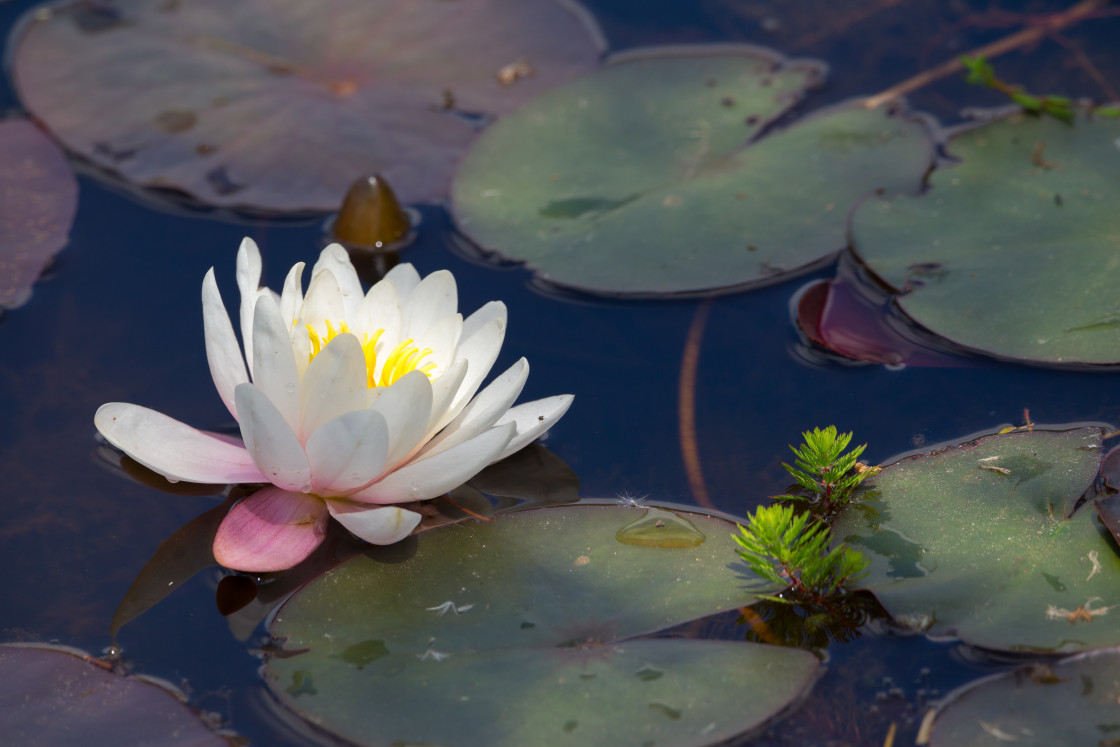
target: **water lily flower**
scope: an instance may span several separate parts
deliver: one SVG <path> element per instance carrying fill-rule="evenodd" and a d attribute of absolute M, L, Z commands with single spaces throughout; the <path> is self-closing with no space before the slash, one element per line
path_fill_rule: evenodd
<path fill-rule="evenodd" d="M 202 282 L 205 345 L 210 368 L 219 395 L 240 426 L 241 439 L 205 432 L 133 403 L 107 403 L 95 413 L 95 426 L 108 441 L 145 466 L 172 480 L 208 483 L 268 483 L 233 507 L 218 529 L 213 548 L 216 560 L 226 567 L 248 571 L 282 570 L 302 561 L 323 541 L 329 516 L 369 543 L 392 544 L 413 532 L 421 515 L 395 505 L 437 497 L 536 439 L 565 413 L 573 397 L 560 395 L 514 406 L 529 373 L 524 357 L 479 391 L 499 352 L 507 324 L 504 304 L 492 301 L 464 319 L 457 309 L 457 288 L 452 274 L 439 270 L 422 279 L 410 264 L 397 265 L 365 294 L 345 249 L 336 244 L 323 249 L 304 294 L 302 262 L 291 268 L 280 294 L 260 288 L 261 256 L 254 242 L 245 238 L 237 255 L 242 353 L 211 268 Z"/>

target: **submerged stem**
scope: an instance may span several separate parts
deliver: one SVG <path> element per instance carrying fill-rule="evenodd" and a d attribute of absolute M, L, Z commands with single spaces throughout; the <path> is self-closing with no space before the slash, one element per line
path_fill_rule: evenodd
<path fill-rule="evenodd" d="M 1031 43 L 1045 36 L 1080 22 L 1109 1 L 1107 0 L 1083 0 L 1066 10 L 1052 15 L 1042 22 L 948 60 L 933 68 L 920 73 L 864 100 L 862 104 L 866 109 L 873 109 L 964 69 L 959 57 L 981 57 L 990 59 Z"/>

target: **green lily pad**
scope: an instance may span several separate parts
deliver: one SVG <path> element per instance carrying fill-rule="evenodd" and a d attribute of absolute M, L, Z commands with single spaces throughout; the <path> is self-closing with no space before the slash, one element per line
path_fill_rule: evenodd
<path fill-rule="evenodd" d="M 283 653 L 266 661 L 265 679 L 281 701 L 314 724 L 359 744 L 526 745 L 707 744 L 720 742 L 771 719 L 809 686 L 819 662 L 803 650 L 734 642 L 633 637 L 752 602 L 761 583 L 736 559 L 729 521 L 650 508 L 682 522 L 664 520 L 670 536 L 661 544 L 650 539 L 654 529 L 641 527 L 644 544 L 627 543 L 615 536 L 649 514 L 639 507 L 581 506 L 530 511 L 422 534 L 416 555 L 392 565 L 359 556 L 306 586 L 279 610 L 270 632 L 283 642 Z M 680 532 L 704 535 L 701 543 L 684 547 Z"/>
<path fill-rule="evenodd" d="M 1044 363 L 1120 363 L 1120 304 L 1114 291 L 1120 281 L 1120 263 L 1115 262 L 1120 227 L 1120 120 L 1079 116 L 1073 127 L 1050 117 L 1033 118 L 1017 115 L 964 131 L 951 140 L 949 150 L 961 163 L 934 171 L 929 178 L 930 191 L 920 197 L 898 195 L 868 200 L 853 215 L 851 236 L 855 251 L 876 275 L 901 293 L 896 302 L 915 322 L 958 344 L 1000 357 Z"/>
<path fill-rule="evenodd" d="M 1030 664 L 1014 671 L 984 678 L 958 689 L 947 696 L 933 723 L 929 744 L 933 747 L 976 747 L 1005 744 L 1049 746 L 1056 745 L 1115 745 L 1120 737 L 1120 647 L 1076 655 L 1052 664 Z"/>
<path fill-rule="evenodd" d="M 767 283 L 826 259 L 844 247 L 848 208 L 862 195 L 877 190 L 916 190 L 931 161 L 932 145 L 921 123 L 902 114 L 841 106 L 760 138 L 765 127 L 789 109 L 824 73 L 820 63 L 785 60 L 775 53 L 753 47 L 699 46 L 643 50 L 613 58 L 600 70 L 547 93 L 485 131 L 463 161 L 452 188 L 452 209 L 458 228 L 480 248 L 526 264 L 545 281 L 593 293 L 639 295 L 695 293 Z"/>
<path fill-rule="evenodd" d="M 1092 505 L 1074 508 L 1096 477 L 1101 458 L 1101 429 L 1092 426 L 1063 431 L 1016 432 L 991 436 L 892 464 L 871 480 L 867 492 L 841 512 L 833 528 L 835 539 L 844 540 L 871 557 L 870 574 L 857 585 L 873 591 L 896 620 L 934 636 L 954 636 L 984 648 L 1036 652 L 1071 652 L 1118 644 L 1120 636 L 1115 614 L 1087 614 L 1120 603 L 1120 560 Z"/>
<path fill-rule="evenodd" d="M 71 150 L 135 184 L 180 190 L 207 204 L 270 211 L 334 211 L 353 180 L 371 173 L 382 174 L 406 203 L 444 199 L 454 164 L 475 137 L 481 118 L 505 114 L 540 92 L 594 68 L 604 45 L 595 21 L 573 0 L 335 0 L 308 4 L 299 0 L 258 0 L 254 2 L 130 0 L 102 3 L 69 0 L 30 9 L 12 42 L 14 83 L 25 106 Z"/>

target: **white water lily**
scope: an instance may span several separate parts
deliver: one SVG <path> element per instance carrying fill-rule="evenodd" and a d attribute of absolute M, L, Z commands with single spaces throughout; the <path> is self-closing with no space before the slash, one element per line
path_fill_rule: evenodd
<path fill-rule="evenodd" d="M 564 415 L 573 397 L 563 394 L 512 407 L 529 375 L 524 357 L 479 391 L 502 346 L 507 312 L 502 302 L 490 302 L 465 319 L 457 310 L 457 288 L 452 274 L 440 270 L 422 279 L 410 264 L 397 265 L 365 294 L 344 248 L 328 245 L 314 266 L 306 295 L 302 286 L 303 262 L 291 268 L 280 294 L 260 288 L 261 256 L 255 243 L 245 238 L 236 257 L 243 355 L 210 268 L 202 287 L 206 351 L 217 391 L 239 424 L 243 441 L 201 431 L 147 408 L 127 403 L 106 403 L 96 413 L 95 424 L 104 437 L 135 460 L 172 480 L 211 483 L 270 483 L 234 506 L 219 527 L 214 544 L 215 559 L 227 567 L 249 571 L 282 570 L 303 560 L 321 543 L 330 515 L 361 539 L 387 545 L 405 537 L 419 524 L 420 514 L 392 505 L 434 498 L 461 484 L 486 467 L 529 444 Z"/>

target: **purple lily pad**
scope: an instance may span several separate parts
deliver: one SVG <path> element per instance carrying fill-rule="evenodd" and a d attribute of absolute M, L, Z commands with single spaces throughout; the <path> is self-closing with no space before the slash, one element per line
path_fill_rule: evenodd
<path fill-rule="evenodd" d="M 169 685 L 161 685 L 149 678 L 123 676 L 108 670 L 83 652 L 61 646 L 4 644 L 0 648 L 0 730 L 5 744 L 34 745 L 70 745 L 74 746 L 159 744 L 171 747 L 227 747 L 234 742 L 214 732 L 183 702 L 185 697 Z"/>
<path fill-rule="evenodd" d="M 604 43 L 597 27 L 583 9 L 568 0 L 338 0 L 310 4 L 291 0 L 254 0 L 250 2 L 125 0 L 111 3 L 70 1 L 33 9 L 25 19 L 13 45 L 14 81 L 24 104 L 72 150 L 136 184 L 181 190 L 208 204 L 270 211 L 335 210 L 351 181 L 374 171 L 384 175 L 405 202 L 438 200 L 446 195 L 453 166 L 475 137 L 478 116 L 505 115 L 536 94 L 595 67 Z"/>
<path fill-rule="evenodd" d="M 842 268 L 836 278 L 814 282 L 802 291 L 796 305 L 797 322 L 806 336 L 813 342 L 847 358 L 890 366 L 951 367 L 970 365 L 967 359 L 933 347 L 918 338 L 910 323 L 890 308 L 890 301 L 886 294 L 875 294 Z"/>
<path fill-rule="evenodd" d="M 62 151 L 31 122 L 21 119 L 0 120 L 0 308 L 15 308 L 26 302 L 31 295 L 31 287 L 49 262 L 66 244 L 77 206 L 77 181 Z"/>

